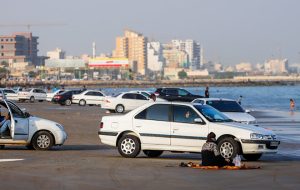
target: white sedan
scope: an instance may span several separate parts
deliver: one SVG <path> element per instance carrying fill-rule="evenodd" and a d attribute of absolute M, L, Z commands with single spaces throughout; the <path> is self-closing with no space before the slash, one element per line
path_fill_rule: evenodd
<path fill-rule="evenodd" d="M 72 96 L 72 103 L 77 104 L 81 105 L 79 106 L 92 105 L 102 105 L 105 99 L 105 94 L 103 92 L 95 90 L 87 90 L 79 94 L 77 94 Z"/>
<path fill-rule="evenodd" d="M 4 148 L 4 145 L 8 144 L 9 145 L 26 145 L 29 149 L 42 150 L 47 150 L 56 145 L 63 145 L 66 139 L 67 139 L 67 135 L 62 125 L 53 121 L 48 120 L 33 116 L 28 113 L 21 110 L 17 105 L 10 101 L 6 100 L 0 100 L 1 110 L 1 114 L 5 113 L 10 114 L 11 118 L 11 123 L 10 130 L 8 128 L 1 137 L 0 142 L 1 148 Z M 0 119 L 3 119 L 2 115 Z"/>
<path fill-rule="evenodd" d="M 123 112 L 132 110 L 136 108 L 152 101 L 151 99 L 142 94 L 135 92 L 125 92 L 116 95 L 112 97 L 106 97 L 104 102 L 102 106 L 102 108 L 107 110 L 114 111 L 118 113 L 123 113 Z"/>
<path fill-rule="evenodd" d="M 41 89 L 35 88 L 30 88 L 28 89 L 23 89 L 23 91 L 18 92 L 18 95 L 19 101 L 23 101 L 28 100 L 31 102 L 35 102 L 33 101 L 37 100 L 41 102 L 46 100 L 46 96 L 47 96 L 45 91 Z"/>
<path fill-rule="evenodd" d="M 236 101 L 231 99 L 211 98 L 198 98 L 194 100 L 193 99 L 192 103 L 199 103 L 205 105 L 209 105 L 213 107 L 221 112 L 231 119 L 235 121 L 240 122 L 246 124 L 251 124 L 255 125 L 258 123 L 257 122 L 256 118 L 249 114 L 250 111 L 246 110 L 243 109 L 240 104 Z"/>
<path fill-rule="evenodd" d="M 1 95 L 4 95 L 6 99 L 10 100 L 17 101 L 19 100 L 18 95 L 14 90 L 10 89 L 0 89 L 1 93 Z"/>
<path fill-rule="evenodd" d="M 63 92 L 65 91 L 61 89 L 59 90 L 55 90 L 57 91 L 51 92 L 46 94 L 46 101 L 51 102 L 52 101 L 54 96 Z"/>
<path fill-rule="evenodd" d="M 112 146 L 117 147 L 120 154 L 125 157 L 135 157 L 139 154 L 141 150 L 149 157 L 159 157 L 164 151 L 187 152 L 200 152 L 203 145 L 206 141 L 206 137 L 210 132 L 214 132 L 217 137 L 217 142 L 221 155 L 225 158 L 234 158 L 237 154 L 241 154 L 248 160 L 258 160 L 263 153 L 276 153 L 280 142 L 277 139 L 275 134 L 271 131 L 260 127 L 234 122 L 219 111 L 208 105 L 174 102 L 158 102 L 145 105 L 130 112 L 125 115 L 117 116 L 103 116 L 98 134 L 102 143 Z"/>

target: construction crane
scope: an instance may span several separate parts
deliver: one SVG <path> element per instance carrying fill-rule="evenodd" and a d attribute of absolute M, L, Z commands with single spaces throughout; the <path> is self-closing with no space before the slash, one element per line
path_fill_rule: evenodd
<path fill-rule="evenodd" d="M 25 27 L 29 30 L 27 31 L 30 31 L 32 27 L 41 27 L 56 26 L 64 26 L 68 24 L 62 23 L 28 23 L 26 24 L 0 24 L 0 28 L 3 27 Z"/>

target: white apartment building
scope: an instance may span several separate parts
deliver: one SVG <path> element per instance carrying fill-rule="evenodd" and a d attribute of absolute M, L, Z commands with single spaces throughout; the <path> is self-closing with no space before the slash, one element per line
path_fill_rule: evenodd
<path fill-rule="evenodd" d="M 288 73 L 288 60 L 286 59 L 273 59 L 266 61 L 264 65 L 265 71 L 265 73 L 270 74 L 283 74 Z"/>
<path fill-rule="evenodd" d="M 47 57 L 49 57 L 49 59 L 65 59 L 65 51 L 61 50 L 63 49 L 56 48 L 56 49 L 52 51 L 48 51 L 47 53 Z"/>
<path fill-rule="evenodd" d="M 162 71 L 164 65 L 164 61 L 162 45 L 161 46 L 160 42 L 148 42 L 147 45 L 147 58 L 148 70 L 155 71 L 153 72 Z"/>
<path fill-rule="evenodd" d="M 251 72 L 252 71 L 252 67 L 251 63 L 245 62 L 241 62 L 241 63 L 236 65 L 235 68 L 237 72 Z"/>

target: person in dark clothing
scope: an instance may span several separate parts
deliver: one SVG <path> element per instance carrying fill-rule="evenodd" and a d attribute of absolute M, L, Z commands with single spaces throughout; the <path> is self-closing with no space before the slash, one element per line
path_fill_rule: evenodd
<path fill-rule="evenodd" d="M 223 158 L 220 153 L 217 146 L 216 141 L 216 137 L 215 133 L 212 132 L 208 134 L 206 143 L 202 146 L 202 152 L 201 150 L 202 160 L 202 165 L 205 166 L 215 166 L 222 167 L 227 165 L 234 166 L 234 164 L 228 159 Z"/>
<path fill-rule="evenodd" d="M 209 87 L 207 85 L 205 92 L 205 98 L 209 98 Z"/>

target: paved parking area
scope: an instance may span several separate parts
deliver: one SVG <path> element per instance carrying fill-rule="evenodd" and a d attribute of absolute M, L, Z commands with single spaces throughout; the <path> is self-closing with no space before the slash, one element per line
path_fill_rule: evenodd
<path fill-rule="evenodd" d="M 4 162 L 0 162 L 0 169 L 1 189 L 113 189 L 188 189 L 202 189 L 200 188 L 216 189 L 299 189 L 300 185 L 299 175 L 300 165 L 300 157 L 295 156 L 288 154 L 266 155 L 259 162 L 246 162 L 246 164 L 253 165 L 260 165 L 263 169 L 253 170 L 227 171 L 219 170 L 209 171 L 178 167 L 180 162 L 199 162 L 202 157 L 198 154 L 180 154 L 164 153 L 161 158 L 151 159 L 147 158 L 141 153 L 139 157 L 134 159 L 127 159 L 123 158 L 118 154 L 117 149 L 100 144 L 97 132 L 100 121 L 105 112 L 96 106 L 90 106 L 80 107 L 76 105 L 65 107 L 44 102 L 42 103 L 23 103 L 18 105 L 26 108 L 31 114 L 59 122 L 64 125 L 69 137 L 64 146 L 56 147 L 49 151 L 40 151 L 28 150 L 22 146 L 7 146 L 4 150 L 0 150 L 0 159 L 24 159 L 19 161 Z M 283 147 L 291 145 L 283 143 Z"/>

